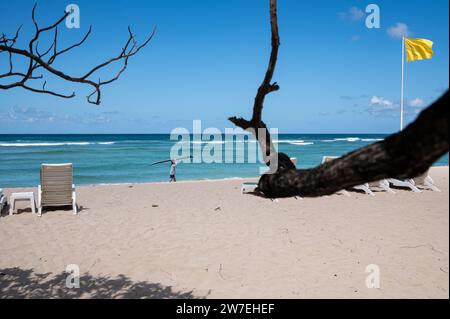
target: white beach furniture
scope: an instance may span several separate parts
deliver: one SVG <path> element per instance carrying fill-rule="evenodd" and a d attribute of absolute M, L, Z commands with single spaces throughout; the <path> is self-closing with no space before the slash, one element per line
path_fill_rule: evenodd
<path fill-rule="evenodd" d="M 391 178 L 387 180 L 390 181 L 388 182 L 394 186 L 394 187 L 407 188 L 416 193 L 421 193 L 421 190 L 416 187 L 413 179 L 400 180 L 400 179 Z"/>
<path fill-rule="evenodd" d="M 10 202 L 9 215 L 13 215 L 13 214 L 16 209 L 16 202 L 19 201 L 25 200 L 30 202 L 31 209 L 33 214 L 35 214 L 35 202 L 34 193 L 32 192 L 21 192 L 17 193 L 12 193 L 10 196 Z"/>
<path fill-rule="evenodd" d="M 423 192 L 419 189 L 420 188 L 427 189 L 438 192 L 442 192 L 440 190 L 435 184 L 432 178 L 428 175 L 429 171 L 427 171 L 427 172 L 419 176 L 412 179 L 401 180 L 399 179 L 392 178 L 388 180 L 393 186 L 398 187 L 408 188 L 414 192 L 419 193 Z"/>
<path fill-rule="evenodd" d="M 362 191 L 366 194 L 371 196 L 375 196 L 375 195 L 370 188 L 370 185 L 367 183 L 364 184 L 356 186 L 353 187 L 353 189 Z"/>
<path fill-rule="evenodd" d="M 375 182 L 368 183 L 370 189 L 378 188 L 381 190 L 388 192 L 388 193 L 395 194 L 395 193 L 390 187 L 389 181 L 385 179 L 383 180 L 382 180 Z"/>
<path fill-rule="evenodd" d="M 73 183 L 73 166 L 70 162 L 66 164 L 42 164 L 41 168 L 40 177 L 41 183 L 38 187 L 38 215 L 41 216 L 43 207 L 67 206 L 71 204 L 74 214 L 78 213 L 77 209 L 75 185 Z"/>
<path fill-rule="evenodd" d="M 246 182 L 242 184 L 241 189 L 241 194 L 243 194 L 249 192 L 254 192 L 256 189 L 258 185 L 258 183 L 256 182 Z"/>
<path fill-rule="evenodd" d="M 361 184 L 363 185 L 354 186 L 353 189 L 359 190 L 364 192 L 369 195 L 374 196 L 375 196 L 374 191 L 373 193 L 372 188 L 378 188 L 384 191 L 388 192 L 392 194 L 396 194 L 395 193 L 390 187 L 389 180 L 384 179 L 379 181 L 369 183 Z M 332 160 L 337 158 L 339 157 L 329 156 L 324 156 L 322 160 L 322 164 L 324 163 Z M 344 191 L 340 191 L 346 195 L 349 193 L 345 191 Z"/>
<path fill-rule="evenodd" d="M 7 200 L 6 195 L 3 194 L 3 190 L 1 188 L 0 191 L 0 215 L 5 205 L 6 206 L 7 204 Z"/>
<path fill-rule="evenodd" d="M 442 192 L 441 191 L 435 184 L 433 179 L 429 175 L 428 176 L 429 172 L 428 170 L 427 172 L 419 176 L 414 178 L 413 180 L 416 186 L 420 187 L 421 188 L 427 189 L 438 192 Z"/>

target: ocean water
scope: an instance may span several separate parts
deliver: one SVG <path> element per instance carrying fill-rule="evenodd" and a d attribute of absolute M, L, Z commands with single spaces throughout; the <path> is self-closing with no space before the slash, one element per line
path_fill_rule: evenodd
<path fill-rule="evenodd" d="M 171 139 L 169 134 L 152 134 L 150 135 L 0 135 L 0 188 L 13 187 L 35 186 L 39 184 L 39 171 L 41 163 L 65 163 L 69 162 L 74 164 L 74 180 L 77 185 L 140 182 L 154 182 L 167 181 L 169 176 L 169 163 L 151 166 L 152 163 L 169 158 L 172 147 L 176 145 L 181 146 L 180 141 Z M 191 136 L 191 142 L 184 141 L 183 149 L 192 151 L 186 155 L 211 154 L 209 148 L 216 147 L 215 152 L 223 151 L 217 159 L 222 159 L 222 163 L 180 163 L 177 167 L 177 180 L 199 180 L 257 176 L 264 165 L 258 162 L 248 163 L 250 153 L 256 158 L 256 153 L 250 151 L 257 149 L 255 141 L 228 141 L 224 139 L 210 143 L 197 141 Z M 355 149 L 383 139 L 386 135 L 360 135 L 288 134 L 278 136 L 276 142 L 279 150 L 297 158 L 299 168 L 308 168 L 319 165 L 323 155 L 341 156 Z M 237 157 L 244 163 L 225 163 L 225 152 L 231 158 L 237 154 L 245 155 Z M 438 166 L 448 165 L 448 154 L 434 164 Z"/>

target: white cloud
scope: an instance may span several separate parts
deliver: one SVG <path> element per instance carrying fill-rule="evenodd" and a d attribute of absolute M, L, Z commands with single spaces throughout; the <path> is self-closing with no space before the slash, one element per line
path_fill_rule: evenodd
<path fill-rule="evenodd" d="M 377 107 L 381 107 L 385 109 L 391 109 L 395 106 L 394 102 L 391 101 L 382 97 L 374 96 L 370 99 L 370 106 Z"/>
<path fill-rule="evenodd" d="M 365 14 L 362 9 L 356 7 L 352 7 L 347 11 L 338 13 L 338 14 L 341 19 L 350 21 L 355 22 L 362 20 L 364 18 Z"/>
<path fill-rule="evenodd" d="M 21 121 L 27 123 L 32 123 L 40 121 L 44 121 L 53 116 L 48 112 L 39 110 L 32 107 L 20 106 L 22 107 L 14 106 L 7 111 L 8 117 L 5 119 L 15 121 Z"/>
<path fill-rule="evenodd" d="M 398 108 L 398 104 L 393 101 L 380 96 L 372 96 L 369 101 L 368 107 L 366 110 L 369 114 L 379 116 L 392 116 Z"/>
<path fill-rule="evenodd" d="M 33 107 L 21 106 L 14 106 L 4 112 L 0 112 L 0 117 L 6 121 L 10 122 L 27 123 L 31 124 L 34 123 L 53 123 L 57 122 L 62 123 L 80 123 L 89 125 L 90 124 L 103 124 L 110 123 L 112 120 L 110 116 L 116 115 L 112 112 L 93 113 L 71 114 L 64 114 L 45 111 Z"/>
<path fill-rule="evenodd" d="M 409 106 L 414 107 L 420 108 L 424 106 L 425 104 L 424 100 L 419 98 L 416 98 L 414 99 L 409 102 Z"/>
<path fill-rule="evenodd" d="M 393 38 L 398 38 L 407 37 L 411 35 L 411 33 L 408 26 L 406 24 L 402 23 L 396 23 L 396 25 L 389 28 L 388 27 L 387 33 Z"/>

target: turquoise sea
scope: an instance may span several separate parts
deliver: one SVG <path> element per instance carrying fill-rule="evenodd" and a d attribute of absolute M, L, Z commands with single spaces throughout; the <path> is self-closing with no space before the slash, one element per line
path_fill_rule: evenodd
<path fill-rule="evenodd" d="M 39 170 L 41 163 L 65 163 L 70 162 L 74 164 L 74 180 L 77 185 L 88 184 L 143 182 L 153 182 L 168 181 L 169 164 L 151 165 L 151 163 L 169 158 L 171 149 L 179 141 L 170 139 L 170 134 L 151 134 L 147 135 L 0 135 L 0 188 L 30 186 L 39 185 Z M 277 136 L 278 149 L 298 159 L 298 168 L 307 168 L 319 165 L 323 155 L 339 156 L 360 147 L 383 139 L 386 135 L 369 135 L 365 134 L 353 135 L 337 134 L 333 135 L 315 134 L 285 134 Z M 248 155 L 244 157 L 245 163 L 180 163 L 177 167 L 177 180 L 195 180 L 258 176 L 261 163 L 248 163 Z M 216 145 L 215 151 L 226 150 L 232 155 L 244 150 L 243 154 L 247 154 L 250 144 L 247 140 L 227 142 L 223 136 L 223 141 L 207 142 L 192 141 L 186 144 L 189 150 L 199 150 Z M 448 154 L 434 164 L 440 166 L 448 165 Z M 225 161 L 225 154 L 221 158 Z"/>

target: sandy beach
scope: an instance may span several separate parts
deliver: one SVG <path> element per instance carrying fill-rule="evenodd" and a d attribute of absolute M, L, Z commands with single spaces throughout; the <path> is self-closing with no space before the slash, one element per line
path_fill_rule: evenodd
<path fill-rule="evenodd" d="M 0 222 L 0 298 L 46 298 L 50 297 L 113 298 L 449 298 L 449 167 L 431 169 L 430 174 L 443 192 L 425 191 L 419 194 L 404 190 L 396 190 L 396 195 L 378 192 L 375 197 L 353 192 L 350 197 L 339 195 L 318 198 L 269 200 L 249 194 L 240 195 L 241 180 L 208 181 L 150 184 L 82 186 L 77 188 L 80 215 L 73 215 L 71 209 L 47 211 L 41 218 L 31 214 L 27 208 L 10 217 L 4 209 Z M 78 264 L 81 275 L 81 288 L 66 289 L 66 267 L 70 264 Z M 366 267 L 372 264 L 379 266 L 381 287 L 369 289 L 366 285 Z M 20 189 L 5 189 L 7 195 Z M 24 202 L 19 207 L 28 207 Z"/>

